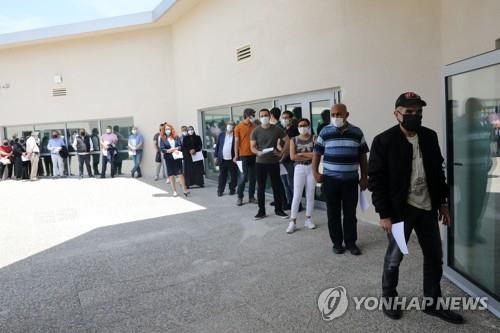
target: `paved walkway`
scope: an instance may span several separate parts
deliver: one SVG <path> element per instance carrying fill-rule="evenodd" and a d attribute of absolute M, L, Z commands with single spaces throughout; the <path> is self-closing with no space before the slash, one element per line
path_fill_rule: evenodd
<path fill-rule="evenodd" d="M 417 311 L 407 312 L 401 321 L 387 320 L 380 311 L 355 310 L 352 301 L 344 315 L 329 322 L 323 321 L 317 307 L 317 297 L 324 289 L 341 285 L 346 288 L 349 296 L 379 296 L 382 263 L 386 242 L 384 234 L 374 225 L 359 222 L 359 244 L 364 254 L 358 258 L 349 254 L 337 255 L 332 254 L 324 211 L 316 211 L 315 222 L 320 228 L 313 231 L 301 230 L 292 235 L 285 234 L 287 221 L 273 216 L 257 222 L 252 220 L 257 206 L 249 204 L 236 208 L 234 197 L 217 198 L 215 186 L 192 190 L 192 197 L 187 200 L 169 197 L 165 184 L 120 178 L 101 180 L 43 180 L 35 183 L 10 181 L 0 183 L 3 195 L 0 222 L 0 332 L 283 332 L 382 331 L 428 332 L 432 331 L 475 332 L 499 332 L 499 320 L 487 311 L 465 312 L 466 326 L 452 326 Z M 413 236 L 409 246 L 411 255 L 402 262 L 400 292 L 404 295 L 422 295 L 422 256 Z M 442 283 L 444 295 L 465 295 L 445 278 Z"/>

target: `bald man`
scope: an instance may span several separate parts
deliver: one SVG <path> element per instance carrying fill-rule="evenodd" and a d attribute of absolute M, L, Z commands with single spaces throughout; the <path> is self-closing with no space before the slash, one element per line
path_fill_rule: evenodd
<path fill-rule="evenodd" d="M 329 232 L 333 245 L 333 253 L 342 254 L 346 248 L 354 255 L 360 255 L 362 251 L 356 246 L 357 234 L 357 225 L 356 210 L 358 199 L 358 186 L 363 192 L 367 187 L 368 180 L 367 175 L 368 164 L 367 159 L 368 148 L 362 130 L 346 121 L 349 116 L 346 105 L 342 104 L 336 104 L 330 109 L 331 122 L 321 130 L 315 145 L 312 165 L 315 178 L 318 183 L 323 183 L 322 188 L 326 200 Z M 318 170 L 321 156 L 324 156 L 323 163 L 323 175 Z M 359 177 L 358 168 L 362 173 Z"/>

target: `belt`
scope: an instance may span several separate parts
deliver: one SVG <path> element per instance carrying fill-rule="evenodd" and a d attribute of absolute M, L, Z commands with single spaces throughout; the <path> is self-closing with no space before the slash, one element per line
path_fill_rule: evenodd
<path fill-rule="evenodd" d="M 299 165 L 309 165 L 313 162 L 311 161 L 301 161 L 299 162 L 295 162 Z"/>

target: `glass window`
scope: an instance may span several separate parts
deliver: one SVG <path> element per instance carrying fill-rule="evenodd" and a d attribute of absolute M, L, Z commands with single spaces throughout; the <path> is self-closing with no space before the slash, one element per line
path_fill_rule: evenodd
<path fill-rule="evenodd" d="M 291 111 L 296 119 L 301 119 L 302 117 L 302 110 L 301 103 L 294 103 L 292 104 L 286 104 L 285 106 L 285 110 L 287 111 Z"/>
<path fill-rule="evenodd" d="M 274 106 L 273 101 L 274 100 L 268 100 L 266 101 L 262 101 L 260 102 L 241 105 L 234 106 L 230 109 L 232 109 L 232 114 L 233 120 L 237 125 L 242 119 L 243 121 L 243 113 L 246 108 L 251 108 L 255 110 L 257 112 L 261 109 L 265 108 L 270 109 Z"/>
<path fill-rule="evenodd" d="M 497 298 L 500 297 L 499 271 L 500 271 L 500 217 L 498 213 L 500 206 L 500 161 L 498 153 L 498 146 L 500 139 L 500 64 L 452 76 L 447 78 L 447 120 L 450 140 L 448 150 L 449 163 L 448 168 L 451 181 L 452 197 L 451 207 L 454 220 L 449 237 L 449 265 L 479 286 Z"/>
<path fill-rule="evenodd" d="M 311 117 L 311 119 L 312 127 L 316 134 L 319 134 L 319 126 L 323 121 L 321 115 L 321 114 L 325 109 L 328 113 L 329 112 L 330 106 L 330 101 L 328 100 L 325 100 L 321 101 L 315 101 L 310 103 Z"/>
<path fill-rule="evenodd" d="M 226 124 L 230 119 L 231 111 L 229 107 L 225 107 L 223 108 L 210 110 L 202 112 L 203 143 L 204 147 L 207 151 L 206 172 L 208 178 L 216 179 L 219 171 L 219 168 L 215 164 L 213 151 L 220 133 L 225 130 Z"/>
<path fill-rule="evenodd" d="M 6 127 L 5 130 L 6 137 L 11 140 L 13 136 L 17 136 L 18 138 L 23 137 L 27 137 L 31 135 L 31 133 L 34 129 L 35 128 L 31 125 L 28 125 L 24 126 L 16 126 Z"/>

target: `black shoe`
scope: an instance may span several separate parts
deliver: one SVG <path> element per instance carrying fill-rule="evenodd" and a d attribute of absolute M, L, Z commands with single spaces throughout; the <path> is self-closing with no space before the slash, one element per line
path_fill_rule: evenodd
<path fill-rule="evenodd" d="M 382 310 L 384 314 L 385 315 L 391 319 L 396 320 L 400 319 L 402 317 L 402 313 L 403 314 L 401 309 L 388 309 L 384 306 L 383 305 Z"/>
<path fill-rule="evenodd" d="M 138 174 L 136 178 L 142 178 L 142 174 Z"/>
<path fill-rule="evenodd" d="M 280 211 L 275 212 L 275 215 L 279 217 L 284 218 L 284 219 L 289 218 L 288 214 L 287 214 L 283 211 L 282 210 Z"/>
<path fill-rule="evenodd" d="M 217 194 L 220 198 L 223 194 L 223 192 L 218 192 Z"/>
<path fill-rule="evenodd" d="M 238 198 L 237 201 L 236 205 L 238 206 L 242 206 L 243 205 L 243 201 L 242 198 Z"/>
<path fill-rule="evenodd" d="M 258 212 L 257 215 L 254 216 L 254 220 L 260 220 L 266 217 L 266 214 L 263 212 Z"/>
<path fill-rule="evenodd" d="M 429 308 L 428 309 L 424 309 L 423 312 L 429 315 L 437 317 L 441 319 L 450 323 L 457 324 L 463 324 L 464 322 L 464 317 L 459 314 L 450 310 L 446 310 L 442 309 L 438 310 Z"/>
<path fill-rule="evenodd" d="M 135 173 L 131 173 L 131 178 L 135 178 Z"/>
<path fill-rule="evenodd" d="M 234 190 L 230 190 L 230 193 L 228 194 L 232 195 L 236 194 L 236 191 Z"/>
<path fill-rule="evenodd" d="M 345 248 L 341 245 L 340 246 L 336 246 L 334 245 L 332 249 L 335 254 L 341 254 L 345 252 Z"/>
<path fill-rule="evenodd" d="M 360 255 L 362 254 L 359 248 L 354 244 L 355 245 L 349 245 L 345 247 L 350 251 L 352 255 Z"/>

